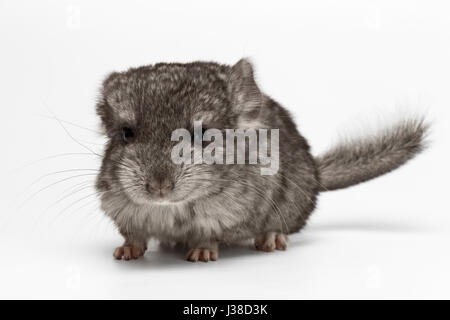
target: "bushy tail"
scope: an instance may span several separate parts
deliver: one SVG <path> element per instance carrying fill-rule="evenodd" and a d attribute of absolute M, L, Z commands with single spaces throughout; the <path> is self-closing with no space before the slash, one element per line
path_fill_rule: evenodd
<path fill-rule="evenodd" d="M 354 185 L 364 182 L 382 175 L 398 168 L 423 150 L 425 146 L 425 139 L 427 131 L 429 127 L 422 119 L 409 119 L 404 120 L 372 137 L 361 139 L 340 144 L 335 147 L 323 155 L 316 158 L 321 179 L 322 191 L 327 191 L 345 188 Z"/>

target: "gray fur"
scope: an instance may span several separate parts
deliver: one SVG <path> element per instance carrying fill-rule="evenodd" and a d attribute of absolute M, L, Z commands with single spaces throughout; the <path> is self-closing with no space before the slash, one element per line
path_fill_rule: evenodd
<path fill-rule="evenodd" d="M 209 247 L 213 244 L 231 244 L 237 241 L 254 238 L 272 232 L 288 234 L 301 230 L 315 206 L 318 193 L 322 190 L 342 188 L 376 177 L 398 167 L 422 149 L 422 138 L 426 127 L 419 121 L 406 122 L 374 139 L 350 145 L 343 145 L 316 159 L 311 156 L 307 142 L 299 133 L 288 112 L 276 102 L 261 92 L 254 80 L 252 66 L 246 59 L 233 66 L 202 62 L 183 64 L 159 64 L 130 69 L 124 72 L 111 74 L 105 79 L 97 106 L 97 111 L 108 139 L 97 187 L 101 195 L 102 209 L 114 221 L 125 240 L 125 245 L 145 247 L 148 240 L 153 237 L 165 242 L 177 242 L 193 248 Z M 193 120 L 203 119 L 205 125 L 218 129 L 247 127 L 280 128 L 280 161 L 278 173 L 272 176 L 261 176 L 259 165 L 174 165 L 170 158 L 170 151 L 174 143 L 170 141 L 171 132 L 178 128 L 191 128 Z M 168 203 L 157 203 L 146 188 L 146 183 L 162 178 L 174 184 Z M 135 129 L 135 139 L 130 143 L 124 143 L 121 135 L 123 126 Z"/>
<path fill-rule="evenodd" d="M 395 125 L 373 136 L 340 144 L 316 159 L 320 174 L 321 184 L 321 191 L 341 189 L 361 183 L 372 179 L 394 170 L 408 161 L 425 148 L 424 138 L 428 129 L 428 125 L 424 123 L 424 119 L 416 119 L 412 118 L 403 120 Z"/>

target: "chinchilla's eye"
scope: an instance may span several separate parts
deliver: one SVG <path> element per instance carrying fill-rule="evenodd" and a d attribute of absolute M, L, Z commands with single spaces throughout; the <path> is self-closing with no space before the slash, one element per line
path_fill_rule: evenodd
<path fill-rule="evenodd" d="M 133 129 L 128 127 L 123 127 L 122 130 L 122 136 L 124 141 L 128 143 L 132 141 L 134 139 L 135 135 L 135 133 Z"/>

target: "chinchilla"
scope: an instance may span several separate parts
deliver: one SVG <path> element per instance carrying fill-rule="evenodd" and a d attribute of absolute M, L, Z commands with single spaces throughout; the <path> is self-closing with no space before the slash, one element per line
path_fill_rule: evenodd
<path fill-rule="evenodd" d="M 96 108 L 107 139 L 101 169 L 96 185 L 100 196 L 102 209 L 114 222 L 126 241 L 114 251 L 114 258 L 127 260 L 139 258 L 146 250 L 149 239 L 154 238 L 165 244 L 180 244 L 188 248 L 187 261 L 204 261 L 217 260 L 219 247 L 250 239 L 254 241 L 256 249 L 266 251 L 285 250 L 287 246 L 287 235 L 302 229 L 316 205 L 317 197 L 320 192 L 345 188 L 377 177 L 398 168 L 424 149 L 424 141 L 428 126 L 421 118 L 407 118 L 373 136 L 337 145 L 321 156 L 312 156 L 307 141 L 299 133 L 289 113 L 273 99 L 261 92 L 255 81 L 252 65 L 246 58 L 231 66 L 209 62 L 177 63 L 161 63 L 112 73 L 104 80 Z M 223 131 L 228 128 L 261 129 L 278 129 L 279 145 L 276 174 L 261 175 L 261 164 L 236 164 L 174 163 L 170 155 L 176 143 L 172 138 L 174 130 L 182 128 L 191 131 L 195 121 L 201 121 L 204 129 L 213 128 Z"/>

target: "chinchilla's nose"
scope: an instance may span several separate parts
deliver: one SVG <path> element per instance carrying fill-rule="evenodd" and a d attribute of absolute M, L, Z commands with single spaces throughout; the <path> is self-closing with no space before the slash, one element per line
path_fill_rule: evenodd
<path fill-rule="evenodd" d="M 168 178 L 160 175 L 154 175 L 146 184 L 146 190 L 150 193 L 155 195 L 164 196 L 168 194 L 174 187 L 174 183 Z"/>

